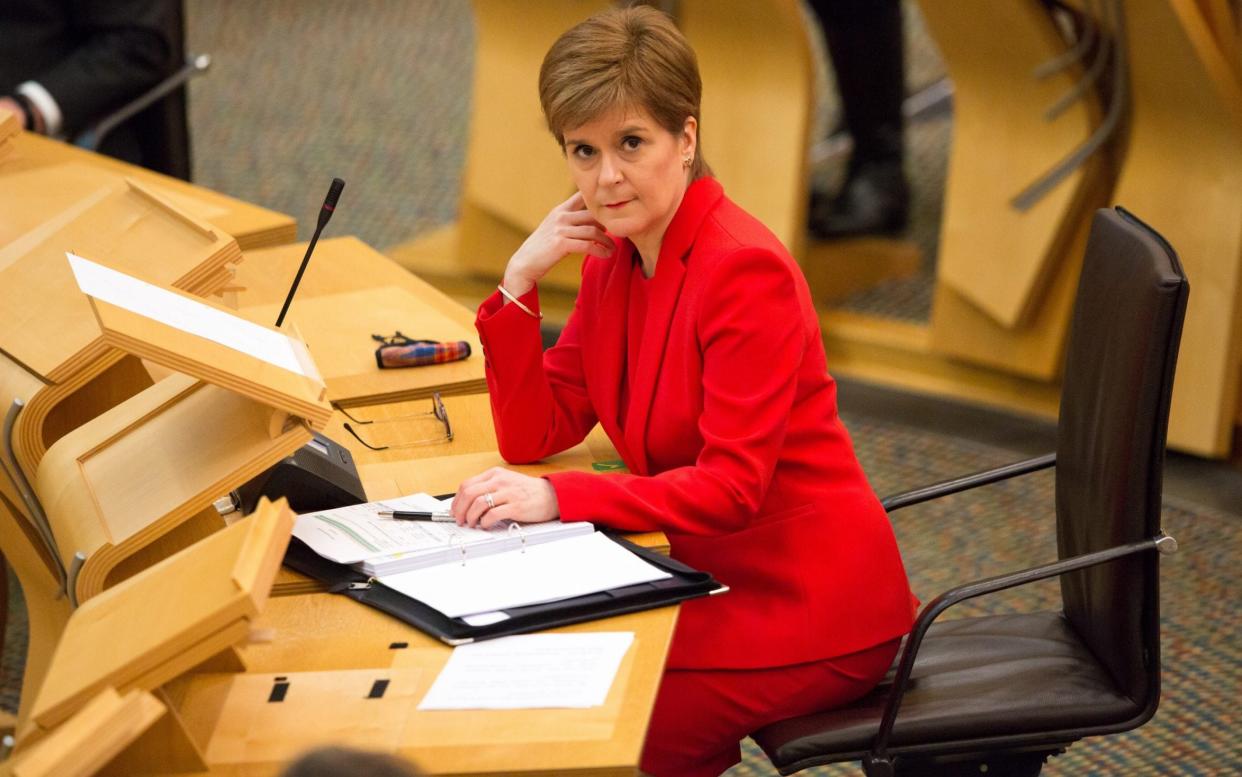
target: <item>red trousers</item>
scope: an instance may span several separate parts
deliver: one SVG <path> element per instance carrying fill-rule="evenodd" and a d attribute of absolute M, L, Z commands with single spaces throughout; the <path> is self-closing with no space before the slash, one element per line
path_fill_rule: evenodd
<path fill-rule="evenodd" d="M 643 771 L 655 777 L 715 777 L 740 761 L 740 740 L 761 727 L 783 719 L 844 705 L 866 694 L 883 678 L 898 650 L 901 640 L 894 640 L 856 653 L 810 663 L 756 670 L 667 670 L 663 676 L 647 735 L 641 765 Z"/>

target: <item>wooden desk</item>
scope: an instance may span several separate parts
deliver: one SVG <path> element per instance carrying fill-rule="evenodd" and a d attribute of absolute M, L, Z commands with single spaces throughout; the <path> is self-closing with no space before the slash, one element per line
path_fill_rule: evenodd
<path fill-rule="evenodd" d="M 487 393 L 442 397 L 453 431 L 453 440 L 444 439 L 446 427 L 431 414 L 433 400 L 423 399 L 347 409 L 352 416 L 365 420 L 376 420 L 375 424 L 363 425 L 350 422 L 359 435 L 373 446 L 392 445 L 393 449 L 381 451 L 369 450 L 343 428 L 348 418 L 339 410 L 335 412 L 323 433 L 350 450 L 359 466 L 385 462 L 420 462 L 465 454 L 489 452 L 496 456 L 497 443 Z M 406 443 L 425 440 L 430 442 L 406 448 L 394 447 Z"/>
<path fill-rule="evenodd" d="M 253 205 L 201 187 L 108 157 L 23 131 L 7 141 L 8 152 L 0 161 L 0 179 L 14 174 L 68 164 L 81 168 L 75 175 L 86 189 L 80 193 L 83 197 L 98 185 L 115 182 L 126 176 L 135 178 L 159 189 L 177 206 L 223 230 L 235 238 L 243 250 L 287 243 L 296 239 L 296 222 L 293 217 Z M 70 196 L 61 207 L 66 207 L 75 200 L 71 192 L 47 192 L 48 196 Z M 92 182 L 90 175 L 92 171 L 96 174 Z"/>
<path fill-rule="evenodd" d="M 249 645 L 242 654 L 250 670 L 244 674 L 189 674 L 165 686 L 172 704 L 205 754 L 213 775 L 275 775 L 286 762 L 309 747 L 339 743 L 391 752 L 410 758 L 429 774 L 480 775 L 527 773 L 634 775 L 676 617 L 676 608 L 670 607 L 563 628 L 559 632 L 632 631 L 636 634 L 603 707 L 582 710 L 420 711 L 415 708 L 451 653 L 449 649 L 405 624 L 339 595 L 318 594 L 271 598 L 259 623 L 272 624 L 271 642 Z M 277 676 L 291 684 L 284 703 L 266 703 Z M 365 699 L 376 679 L 391 681 L 382 700 Z"/>
<path fill-rule="evenodd" d="M 242 674 L 208 673 L 187 675 L 165 686 L 169 701 L 205 755 L 212 775 L 275 775 L 286 762 L 307 748 L 335 742 L 401 754 L 431 774 L 496 775 L 521 773 L 615 775 L 634 775 L 677 614 L 674 606 L 562 628 L 558 632 L 633 631 L 636 639 L 623 661 L 604 706 L 583 710 L 420 711 L 415 708 L 449 657 L 450 649 L 402 622 L 339 595 L 305 592 L 311 581 L 287 569 L 281 572 L 257 628 L 257 641 L 241 651 L 248 670 Z M 369 497 L 378 498 L 420 490 L 449 491 L 464 477 L 503 462 L 495 452 L 475 452 L 410 461 L 391 461 L 360 466 Z M 539 464 L 513 467 L 530 474 L 590 466 L 591 462 L 615 458 L 616 452 L 598 430 L 583 444 Z M 284 702 L 277 706 L 266 702 L 278 676 L 290 685 Z M 634 536 L 641 545 L 667 550 L 667 539 L 656 533 Z M 377 679 L 390 681 L 382 700 L 365 698 Z M 459 403 L 487 401 L 481 396 L 451 398 Z"/>
<path fill-rule="evenodd" d="M 569 627 L 567 631 L 632 631 L 636 634 L 603 707 L 583 710 L 467 711 L 420 712 L 414 709 L 449 656 L 449 649 L 397 620 L 339 595 L 308 591 L 305 579 L 283 570 L 256 626 L 255 641 L 241 650 L 246 672 L 216 660 L 170 682 L 163 687 L 176 718 L 184 723 L 209 766 L 206 772 L 185 771 L 158 757 L 146 757 L 168 773 L 228 775 L 276 775 L 288 760 L 310 746 L 337 742 L 400 753 L 432 774 L 484 775 L 521 773 L 634 774 L 676 619 L 677 608 L 670 607 Z M 454 432 L 453 442 L 387 452 L 368 452 L 343 430 L 339 412 L 330 422 L 327 432 L 355 452 L 371 496 L 428 489 L 434 494 L 453 490 L 461 479 L 500 463 L 486 394 L 445 397 Z M 406 289 L 462 325 L 472 324 L 473 315 L 353 238 L 325 241 L 302 284 L 306 300 L 323 299 L 332 294 L 397 288 Z M 238 275 L 240 301 L 255 308 L 282 299 L 303 248 L 250 252 Z M 579 447 L 537 465 L 519 468 L 533 474 L 617 459 L 616 452 L 598 430 Z M 384 418 L 426 412 L 431 402 L 420 399 L 350 409 L 359 418 Z M 283 704 L 266 702 L 276 676 L 287 678 L 293 689 Z M 373 681 L 382 678 L 391 682 L 383 700 L 365 699 Z M 638 541 L 657 548 L 667 544 L 662 535 L 643 535 Z"/>
<path fill-rule="evenodd" d="M 356 238 L 348 237 L 320 241 L 285 320 L 305 339 L 326 381 L 330 400 L 339 406 L 371 405 L 427 397 L 437 390 L 444 394 L 480 393 L 486 390 L 481 346 L 473 324 L 473 313 Z M 305 252 L 305 243 L 248 253 L 236 276 L 240 312 L 254 321 L 274 322 Z M 374 365 L 372 334 L 390 335 L 399 330 L 411 338 L 469 342 L 473 353 L 465 360 L 415 368 L 382 370 Z"/>

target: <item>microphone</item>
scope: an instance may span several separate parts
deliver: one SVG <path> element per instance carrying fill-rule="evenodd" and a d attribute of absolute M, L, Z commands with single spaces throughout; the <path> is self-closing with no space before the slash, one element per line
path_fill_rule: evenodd
<path fill-rule="evenodd" d="M 334 178 L 332 182 L 328 193 L 322 206 L 318 219 L 317 231 L 322 229 L 327 224 L 333 213 L 345 184 L 343 180 L 339 178 Z"/>
<path fill-rule="evenodd" d="M 320 211 L 316 228 L 289 292 L 276 321 L 275 326 L 279 328 L 282 324 L 305 271 L 312 253 L 316 247 L 319 236 L 334 212 L 339 198 L 345 184 L 341 178 L 334 178 Z"/>

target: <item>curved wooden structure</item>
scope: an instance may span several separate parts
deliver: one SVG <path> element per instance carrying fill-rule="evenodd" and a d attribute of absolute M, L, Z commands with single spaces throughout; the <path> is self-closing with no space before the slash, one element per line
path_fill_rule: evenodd
<path fill-rule="evenodd" d="M 703 84 L 702 125 L 703 152 L 729 196 L 773 231 L 796 258 L 803 258 L 809 185 L 807 153 L 813 108 L 814 71 L 804 16 L 797 0 L 683 0 L 676 4 L 676 20 L 697 54 Z"/>
<path fill-rule="evenodd" d="M 1114 198 L 1164 235 L 1178 252 L 1193 289 L 1188 306 L 1170 417 L 1169 446 L 1209 457 L 1228 454 L 1239 400 L 1240 318 L 1242 314 L 1242 79 L 1215 42 L 1213 31 L 1195 0 L 1156 0 L 1126 4 L 1134 98 L 1129 143 Z"/>
<path fill-rule="evenodd" d="M 225 526 L 211 502 L 268 469 L 311 438 L 307 424 L 236 393 L 183 375 L 173 375 L 65 436 L 52 447 L 40 467 L 35 486 L 46 511 L 67 569 L 79 551 L 86 559 L 74 584 L 77 600 L 83 602 L 130 575 Z"/>
<path fill-rule="evenodd" d="M 235 237 L 244 250 L 282 244 L 296 240 L 296 222 L 292 217 L 250 204 L 168 176 L 28 132 L 18 132 L 5 145 L 7 149 L 0 157 L 0 190 L 7 188 L 9 176 L 29 171 L 42 171 L 68 164 L 78 168 L 78 183 L 71 188 L 51 195 L 58 197 L 82 197 L 99 186 L 117 183 L 126 178 L 139 180 L 186 212 Z M 14 211 L 0 208 L 0 214 L 10 215 Z"/>
<path fill-rule="evenodd" d="M 1073 86 L 1082 71 L 1074 68 L 1045 79 L 1037 79 L 1034 70 L 1066 49 L 1050 15 L 1036 3 L 971 0 L 951 4 L 925 3 L 921 8 L 954 83 L 953 143 L 946 184 L 937 273 L 939 281 L 1008 330 L 1029 324 L 1084 209 L 1083 194 L 1090 171 L 1080 168 L 1025 212 L 1010 204 L 1014 196 L 1088 138 L 1098 120 L 1098 109 L 1090 94 L 1049 123 L 1042 114 Z"/>
<path fill-rule="evenodd" d="M 27 405 L 19 418 L 13 443 L 20 463 L 28 474 L 34 473 L 45 450 L 61 434 L 150 384 L 139 365 L 105 343 L 90 302 L 79 290 L 64 254 L 68 250 L 103 261 L 120 270 L 202 295 L 216 294 L 232 281 L 232 266 L 241 261 L 241 253 L 232 237 L 188 215 L 138 181 L 130 180 L 100 188 L 0 249 L 0 351 L 44 384 L 36 391 L 23 397 Z M 67 397 L 75 397 L 72 407 L 62 406 Z"/>

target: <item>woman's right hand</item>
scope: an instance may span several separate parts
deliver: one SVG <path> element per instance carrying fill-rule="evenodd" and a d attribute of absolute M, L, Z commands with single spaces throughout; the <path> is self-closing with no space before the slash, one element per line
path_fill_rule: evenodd
<path fill-rule="evenodd" d="M 587 208 L 580 192 L 575 192 L 571 197 L 551 210 L 542 222 L 509 260 L 503 282 L 505 289 L 515 296 L 524 294 L 556 264 L 567 255 L 578 253 L 607 257 L 615 250 L 615 244 Z"/>

